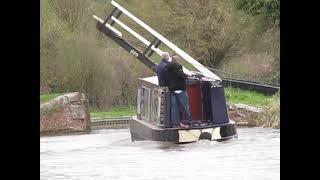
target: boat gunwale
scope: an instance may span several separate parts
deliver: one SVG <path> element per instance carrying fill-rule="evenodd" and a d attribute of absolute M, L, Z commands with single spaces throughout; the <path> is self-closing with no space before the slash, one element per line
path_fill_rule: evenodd
<path fill-rule="evenodd" d="M 135 120 L 142 123 L 147 126 L 156 130 L 189 130 L 200 129 L 213 128 L 225 126 L 234 124 L 234 126 L 235 124 L 236 126 L 235 121 L 229 120 L 229 122 L 228 123 L 220 124 L 216 124 L 204 126 L 197 126 L 189 128 L 168 128 L 160 127 L 153 123 L 149 122 L 145 120 L 138 119 L 137 116 L 133 116 L 132 120 Z"/>

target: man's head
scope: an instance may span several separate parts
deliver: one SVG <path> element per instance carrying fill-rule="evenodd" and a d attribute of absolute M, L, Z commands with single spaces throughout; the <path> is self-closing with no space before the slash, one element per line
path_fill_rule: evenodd
<path fill-rule="evenodd" d="M 180 57 L 177 55 L 173 55 L 172 58 L 172 62 L 180 63 Z"/>
<path fill-rule="evenodd" d="M 169 61 L 170 57 L 169 53 L 167 52 L 163 52 L 162 55 L 162 59 L 167 60 L 165 61 Z"/>

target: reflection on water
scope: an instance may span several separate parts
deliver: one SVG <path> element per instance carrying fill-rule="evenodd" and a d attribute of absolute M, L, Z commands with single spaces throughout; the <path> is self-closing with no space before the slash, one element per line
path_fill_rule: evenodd
<path fill-rule="evenodd" d="M 189 180 L 197 179 L 242 180 L 250 179 L 254 180 L 263 179 L 280 179 L 280 130 L 256 128 L 238 128 L 239 138 L 227 141 L 221 142 L 203 140 L 195 143 L 179 145 L 170 143 L 147 141 L 141 141 L 131 142 L 129 129 L 113 130 L 104 130 L 94 131 L 90 134 L 84 135 L 49 137 L 40 137 L 40 175 L 41 179 L 93 179 L 97 180 L 102 179 L 148 179 L 157 180 L 174 179 Z"/>

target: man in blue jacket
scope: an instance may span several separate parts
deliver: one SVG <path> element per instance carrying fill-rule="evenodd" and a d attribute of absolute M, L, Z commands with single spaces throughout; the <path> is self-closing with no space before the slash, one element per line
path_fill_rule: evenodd
<path fill-rule="evenodd" d="M 167 86 L 166 71 L 166 67 L 169 61 L 170 57 L 168 52 L 163 52 L 162 55 L 162 59 L 158 66 L 157 67 L 156 73 L 157 73 L 158 78 L 159 86 Z"/>

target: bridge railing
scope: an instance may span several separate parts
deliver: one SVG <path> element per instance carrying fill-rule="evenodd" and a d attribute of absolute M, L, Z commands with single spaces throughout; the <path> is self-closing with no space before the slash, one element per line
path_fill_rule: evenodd
<path fill-rule="evenodd" d="M 222 78 L 224 86 L 227 86 L 241 89 L 246 90 L 252 90 L 268 95 L 272 95 L 276 93 L 280 90 L 280 85 L 278 84 L 272 84 L 260 81 L 261 80 L 258 80 L 250 78 L 245 78 L 242 76 L 225 72 L 221 70 L 211 68 L 207 67 L 210 70 Z"/>
<path fill-rule="evenodd" d="M 91 118 L 91 128 L 92 130 L 99 129 L 107 129 L 112 128 L 110 129 L 124 128 L 128 128 L 130 123 L 130 121 L 132 118 L 132 116 L 124 116 L 122 117 L 105 117 Z"/>

